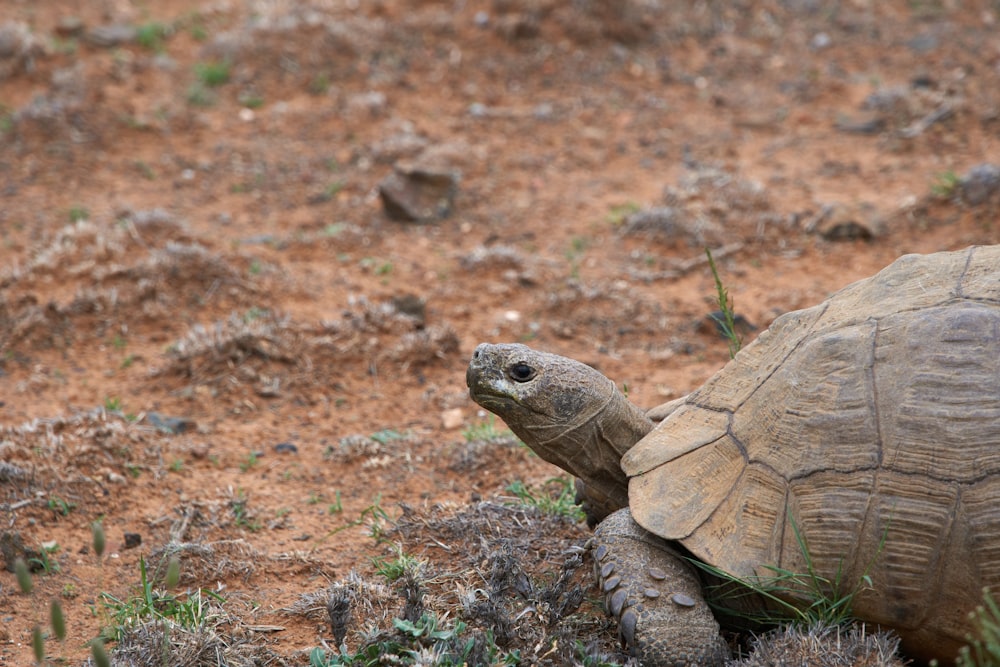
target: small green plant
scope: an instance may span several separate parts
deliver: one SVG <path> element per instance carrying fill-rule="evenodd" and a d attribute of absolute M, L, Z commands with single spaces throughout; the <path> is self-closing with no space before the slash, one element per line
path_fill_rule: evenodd
<path fill-rule="evenodd" d="M 315 550 L 325 541 L 338 533 L 355 526 L 367 525 L 371 536 L 380 544 L 385 538 L 385 523 L 393 523 L 388 514 L 381 506 L 381 495 L 377 495 L 372 504 L 362 510 L 357 519 L 352 520 L 330 531 L 319 540 L 313 548 Z M 338 490 L 336 504 L 330 506 L 337 508 L 335 513 L 339 513 L 343 510 L 340 506 L 340 494 Z"/>
<path fill-rule="evenodd" d="M 116 412 L 121 410 L 121 402 L 120 398 L 116 397 L 106 397 L 104 401 L 104 409 L 109 412 Z"/>
<path fill-rule="evenodd" d="M 204 18 L 199 12 L 192 12 L 184 17 L 181 22 L 186 25 L 190 35 L 196 41 L 205 41 L 208 36 L 208 31 L 205 25 Z"/>
<path fill-rule="evenodd" d="M 241 472 L 247 472 L 256 466 L 259 460 L 257 454 L 251 451 L 239 465 Z"/>
<path fill-rule="evenodd" d="M 171 462 L 168 469 L 172 472 L 178 473 L 182 470 L 184 462 L 183 459 L 175 458 Z"/>
<path fill-rule="evenodd" d="M 417 621 L 411 621 L 400 618 L 393 619 L 395 634 L 373 633 L 356 653 L 349 653 L 344 645 L 340 647 L 339 653 L 328 655 L 324 648 L 316 648 L 310 653 L 309 660 L 310 667 L 375 667 L 379 665 L 425 665 L 432 664 L 438 667 L 458 667 L 467 665 L 477 642 L 475 637 L 463 638 L 467 625 L 460 620 L 450 625 L 446 616 L 441 617 L 425 612 Z M 498 646 L 491 632 L 487 631 L 484 635 L 485 641 L 486 665 L 521 665 L 521 657 L 518 651 L 505 652 Z"/>
<path fill-rule="evenodd" d="M 152 51 L 161 52 L 164 50 L 164 41 L 169 35 L 170 30 L 167 25 L 157 22 L 150 22 L 137 27 L 135 38 L 136 43 L 142 47 Z"/>
<path fill-rule="evenodd" d="M 152 166 L 147 162 L 140 160 L 136 160 L 133 165 L 143 178 L 151 181 L 156 179 L 157 177 L 156 173 Z"/>
<path fill-rule="evenodd" d="M 713 597 L 731 598 L 742 593 L 759 596 L 769 607 L 756 618 L 751 614 L 751 620 L 764 623 L 787 622 L 809 626 L 820 624 L 831 626 L 843 625 L 853 620 L 851 604 L 860 592 L 871 588 L 872 580 L 868 573 L 883 550 L 888 534 L 887 527 L 873 557 L 855 583 L 845 581 L 842 561 L 832 578 L 821 573 L 817 569 L 806 539 L 790 514 L 789 521 L 805 564 L 805 572 L 796 572 L 783 568 L 768 565 L 763 568 L 773 574 L 746 578 L 736 577 L 717 567 L 692 559 L 693 564 L 725 583 L 707 589 L 710 605 L 718 606 Z M 726 607 L 724 602 L 719 607 L 724 614 Z"/>
<path fill-rule="evenodd" d="M 391 559 L 379 557 L 374 557 L 372 561 L 377 573 L 382 576 L 390 583 L 400 579 L 408 571 L 413 571 L 423 567 L 423 561 L 414 556 L 404 553 L 401 546 L 397 545 L 395 558 Z"/>
<path fill-rule="evenodd" d="M 245 494 L 242 489 L 238 489 L 235 496 L 231 499 L 229 503 L 236 525 L 247 529 L 252 532 L 256 532 L 262 527 L 259 521 L 253 518 L 248 508 L 249 499 Z"/>
<path fill-rule="evenodd" d="M 100 593 L 100 601 L 109 617 L 110 625 L 105 628 L 103 637 L 115 641 L 119 640 L 126 629 L 137 627 L 149 620 L 159 620 L 179 626 L 186 629 L 195 629 L 204 625 L 210 617 L 209 600 L 224 604 L 225 599 L 216 593 L 202 589 L 186 595 L 178 595 L 157 589 L 148 575 L 146 561 L 140 556 L 140 579 L 137 595 L 124 599 L 120 599 L 106 592 Z M 168 579 L 171 567 L 168 565 Z"/>
<path fill-rule="evenodd" d="M 546 513 L 570 518 L 575 521 L 582 521 L 585 517 L 584 512 L 576 502 L 575 482 L 571 476 L 558 476 L 546 481 L 543 490 L 532 490 L 519 480 L 514 481 L 506 487 L 507 491 L 515 495 L 522 503 L 533 506 Z"/>
<path fill-rule="evenodd" d="M 78 49 L 78 40 L 75 38 L 65 38 L 53 37 L 51 43 L 52 51 L 59 54 L 66 55 L 75 55 Z"/>
<path fill-rule="evenodd" d="M 948 170 L 937 175 L 934 182 L 931 187 L 931 192 L 936 198 L 944 200 L 952 198 L 956 193 L 961 185 L 961 177 L 952 170 Z"/>
<path fill-rule="evenodd" d="M 325 226 L 322 232 L 324 236 L 331 237 L 336 237 L 343 233 L 347 227 L 346 223 L 340 222 L 336 222 L 334 223 L 330 223 Z"/>
<path fill-rule="evenodd" d="M 971 635 L 967 637 L 969 644 L 961 649 L 956 663 L 957 667 L 1000 667 L 1000 607 L 988 588 L 984 588 L 982 605 L 977 606 L 975 611 L 970 613 L 970 618 L 976 628 L 976 635 Z"/>
<path fill-rule="evenodd" d="M 323 194 L 326 199 L 331 199 L 341 192 L 345 186 L 345 183 L 342 181 L 336 181 L 327 185 L 324 189 Z"/>
<path fill-rule="evenodd" d="M 89 210 L 81 206 L 72 206 L 68 212 L 68 216 L 71 222 L 83 221 L 90 218 L 90 214 Z"/>
<path fill-rule="evenodd" d="M 602 655 L 596 655 L 592 653 L 584 642 L 576 639 L 574 646 L 577 660 L 584 667 L 621 667 L 620 663 L 608 660 Z"/>
<path fill-rule="evenodd" d="M 579 278 L 580 261 L 582 257 L 589 245 L 589 241 L 586 237 L 576 236 L 570 240 L 570 247 L 564 252 L 565 256 L 569 262 L 571 267 L 570 271 L 572 278 Z"/>
<path fill-rule="evenodd" d="M 627 203 L 612 206 L 607 216 L 607 221 L 613 226 L 617 227 L 623 224 L 626 218 L 640 210 L 640 206 L 634 202 L 625 202 Z"/>
<path fill-rule="evenodd" d="M 46 574 L 52 574 L 59 571 L 59 566 L 57 562 L 50 557 L 59 551 L 60 548 L 57 542 L 41 543 L 38 556 L 29 559 L 29 564 L 32 570 L 40 571 Z"/>
<path fill-rule="evenodd" d="M 361 267 L 372 271 L 375 275 L 386 276 L 393 271 L 393 263 L 388 260 L 380 260 L 370 257 L 366 257 L 361 259 L 359 263 Z"/>
<path fill-rule="evenodd" d="M 487 441 L 510 435 L 509 429 L 501 429 L 497 427 L 495 415 L 491 413 L 487 417 L 486 421 L 476 424 L 471 425 L 463 430 L 462 435 L 467 442 L 482 441 Z"/>
<path fill-rule="evenodd" d="M 379 494 L 371 505 L 362 510 L 360 520 L 361 524 L 368 523 L 370 536 L 380 543 L 384 540 L 385 528 L 385 523 L 391 523 L 390 517 L 381 506 L 381 495 Z"/>
<path fill-rule="evenodd" d="M 384 445 L 392 441 L 405 439 L 410 436 L 406 433 L 400 432 L 393 429 L 383 429 L 371 434 L 370 438 Z"/>
<path fill-rule="evenodd" d="M 198 81 L 209 88 L 213 88 L 221 86 L 229 81 L 231 73 L 231 66 L 229 62 L 225 61 L 210 61 L 195 63 L 195 75 Z"/>
<path fill-rule="evenodd" d="M 734 358 L 742 346 L 742 339 L 736 329 L 736 318 L 732 300 L 722 282 L 719 276 L 718 271 L 710 250 L 706 248 L 705 250 L 711 272 L 713 276 L 717 292 L 717 302 L 723 318 L 718 323 L 724 336 L 728 341 L 730 358 Z"/>
<path fill-rule="evenodd" d="M 0 104 L 0 134 L 4 134 L 12 130 L 14 126 L 14 121 L 15 117 L 12 109 L 6 105 Z"/>
<path fill-rule="evenodd" d="M 211 106 L 215 103 L 216 97 L 204 84 L 197 82 L 189 86 L 186 97 L 187 102 L 193 106 L 205 108 Z"/>
<path fill-rule="evenodd" d="M 264 105 L 264 99 L 260 95 L 253 93 L 243 93 L 238 98 L 239 103 L 244 107 L 250 109 L 258 109 Z"/>
<path fill-rule="evenodd" d="M 269 309 L 253 306 L 244 313 L 242 320 L 247 323 L 267 317 L 270 313 Z"/>
<path fill-rule="evenodd" d="M 333 503 L 328 504 L 327 510 L 328 514 L 338 514 L 342 512 L 343 508 L 341 496 L 341 492 L 337 489 L 335 492 L 335 499 Z"/>
<path fill-rule="evenodd" d="M 51 496 L 47 502 L 47 508 L 63 516 L 69 515 L 77 506 L 77 504 L 57 496 Z"/>
<path fill-rule="evenodd" d="M 326 72 L 319 72 L 311 81 L 308 88 L 310 93 L 314 95 L 319 95 L 326 94 L 329 90 L 331 83 L 330 75 Z"/>

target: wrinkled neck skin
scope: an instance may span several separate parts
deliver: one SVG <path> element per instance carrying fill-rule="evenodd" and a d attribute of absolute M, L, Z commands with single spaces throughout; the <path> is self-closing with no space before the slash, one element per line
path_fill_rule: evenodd
<path fill-rule="evenodd" d="M 602 507 L 602 513 L 628 506 L 627 479 L 620 466 L 620 461 L 625 452 L 649 432 L 654 425 L 644 412 L 627 400 L 609 379 L 609 389 L 606 400 L 590 412 L 572 415 L 572 422 L 522 425 L 513 431 L 543 459 L 558 466 L 583 480 L 587 496 L 594 495 L 594 501 Z"/>

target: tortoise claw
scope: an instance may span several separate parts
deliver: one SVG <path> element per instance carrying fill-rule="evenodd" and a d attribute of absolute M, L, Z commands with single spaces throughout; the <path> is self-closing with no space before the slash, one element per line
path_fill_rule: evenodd
<path fill-rule="evenodd" d="M 619 631 L 623 645 L 629 648 L 634 647 L 635 643 L 636 630 L 639 620 L 638 615 L 633 609 L 629 608 L 622 613 L 619 623 Z"/>
<path fill-rule="evenodd" d="M 610 613 L 616 618 L 620 618 L 627 601 L 627 592 L 623 589 L 618 589 L 609 597 L 608 604 Z"/>

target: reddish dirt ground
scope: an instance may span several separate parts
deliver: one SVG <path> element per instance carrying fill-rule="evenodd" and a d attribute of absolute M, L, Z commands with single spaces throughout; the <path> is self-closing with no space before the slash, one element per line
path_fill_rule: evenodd
<path fill-rule="evenodd" d="M 470 429 L 490 421 L 465 395 L 464 366 L 479 341 L 518 341 L 585 360 L 627 387 L 636 404 L 653 406 L 695 388 L 728 360 L 727 344 L 702 322 L 717 305 L 703 247 L 711 247 L 737 311 L 762 330 L 781 312 L 808 306 L 903 255 L 999 242 L 997 179 L 978 189 L 975 168 L 1000 156 L 1000 9 L 990 2 L 577 2 L 510 0 L 476 3 L 420 1 L 77 2 L 8 0 L 0 14 L 0 451 L 5 529 L 32 548 L 48 543 L 55 571 L 35 574 L 35 593 L 21 595 L 12 573 L 0 575 L 0 664 L 29 664 L 31 629 L 52 597 L 64 601 L 69 637 L 48 647 L 53 658 L 76 664 L 104 623 L 98 594 L 131 595 L 139 581 L 139 563 L 171 543 L 238 544 L 241 555 L 183 564 L 182 586 L 205 586 L 243 604 L 244 630 L 286 664 L 305 664 L 308 650 L 333 639 L 324 617 L 288 615 L 280 610 L 354 571 L 372 577 L 372 559 L 404 548 L 443 571 L 455 556 L 432 537 L 391 532 L 405 505 L 424 517 L 458 512 L 481 499 L 503 502 L 516 480 L 536 489 L 559 472 L 517 446 L 483 444 Z M 378 186 L 397 166 L 459 176 L 448 216 L 414 223 L 387 217 Z M 535 566 L 539 576 L 560 570 L 559 545 L 583 545 L 586 527 L 562 521 Z M 611 647 L 614 635 L 596 606 L 579 610 Z M 108 552 L 99 560 L 90 546 L 92 521 L 107 530 Z M 385 511 L 386 542 L 372 539 L 373 506 Z M 156 416 L 186 419 L 182 433 L 158 431 Z M 126 549 L 125 533 L 141 535 L 141 546 Z"/>

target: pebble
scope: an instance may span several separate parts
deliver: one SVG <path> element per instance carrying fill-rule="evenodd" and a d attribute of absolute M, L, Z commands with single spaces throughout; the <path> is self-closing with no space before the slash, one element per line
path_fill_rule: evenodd
<path fill-rule="evenodd" d="M 983 203 L 1000 192 L 1000 167 L 989 163 L 985 163 L 973 167 L 962 177 L 960 182 L 962 199 L 969 205 L 978 205 Z"/>
<path fill-rule="evenodd" d="M 110 47 L 116 46 L 133 41 L 137 35 L 137 30 L 134 26 L 126 25 L 106 25 L 95 27 L 86 33 L 85 40 L 97 46 Z"/>
<path fill-rule="evenodd" d="M 378 184 L 378 192 L 387 216 L 394 220 L 406 222 L 429 222 L 445 218 L 450 214 L 458 187 L 460 176 L 458 172 L 452 170 L 396 164 L 392 172 Z"/>
<path fill-rule="evenodd" d="M 445 410 L 441 413 L 441 422 L 443 430 L 452 430 L 461 427 L 464 422 L 463 410 L 460 408 L 455 408 L 451 409 Z"/>

